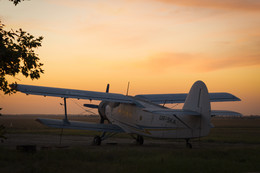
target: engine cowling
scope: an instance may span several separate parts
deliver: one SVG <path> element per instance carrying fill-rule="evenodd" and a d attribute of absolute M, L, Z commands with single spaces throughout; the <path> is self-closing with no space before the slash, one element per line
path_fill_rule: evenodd
<path fill-rule="evenodd" d="M 100 123 L 104 123 L 105 120 L 108 120 L 109 121 L 106 115 L 106 106 L 109 105 L 112 109 L 120 105 L 120 103 L 116 102 L 111 102 L 103 101 L 99 104 L 98 108 L 98 112 L 100 116 L 101 120 L 100 118 Z"/>
<path fill-rule="evenodd" d="M 105 113 L 105 109 L 106 107 L 109 103 L 110 102 L 103 101 L 99 104 L 98 108 L 98 112 L 100 116 L 101 120 L 100 118 L 100 123 L 104 123 L 105 120 L 108 120 Z"/>

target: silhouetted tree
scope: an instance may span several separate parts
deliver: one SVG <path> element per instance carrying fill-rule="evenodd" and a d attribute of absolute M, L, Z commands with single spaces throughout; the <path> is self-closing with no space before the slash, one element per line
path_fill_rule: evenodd
<path fill-rule="evenodd" d="M 15 6 L 22 1 L 25 1 L 23 0 L 8 0 L 13 2 Z"/>
<path fill-rule="evenodd" d="M 4 30 L 4 25 L 0 22 L 0 89 L 6 94 L 10 94 L 15 92 L 15 90 L 9 86 L 6 76 L 9 75 L 14 77 L 20 73 L 26 77 L 30 77 L 32 80 L 40 78 L 40 74 L 44 72 L 42 68 L 43 64 L 39 62 L 39 58 L 37 54 L 35 54 L 34 49 L 40 47 L 43 37 L 41 36 L 37 38 L 21 29 L 14 31 L 12 30 L 8 31 Z"/>
<path fill-rule="evenodd" d="M 5 130 L 5 126 L 4 125 L 0 125 L 0 141 L 3 142 L 4 142 L 5 138 L 6 140 L 7 138 L 5 135 L 6 131 Z M 0 112 L 0 117 L 2 115 Z M 1 108 L 0 108 L 1 111 L 3 109 Z"/>
<path fill-rule="evenodd" d="M 0 140 L 3 144 L 4 140 L 8 139 L 7 138 L 5 135 L 5 133 L 6 133 L 4 125 L 0 125 Z"/>
<path fill-rule="evenodd" d="M 44 72 L 42 68 L 43 64 L 39 62 L 38 54 L 35 54 L 34 49 L 40 47 L 43 37 L 41 36 L 37 38 L 21 29 L 14 31 L 13 30 L 9 31 L 4 30 L 4 23 L 3 25 L 0 19 L 0 91 L 2 90 L 6 94 L 11 94 L 15 92 L 15 90 L 9 86 L 6 76 L 9 75 L 14 77 L 21 72 L 25 77 L 29 76 L 32 80 L 40 78 L 40 74 Z M 2 143 L 4 139 L 8 139 L 3 135 L 6 133 L 4 125 L 0 125 L 0 138 Z M 15 6 L 19 3 L 25 0 L 8 0 L 13 2 Z"/>
<path fill-rule="evenodd" d="M 40 47 L 43 37 L 41 36 L 37 38 L 21 29 L 14 31 L 13 30 L 9 31 L 4 30 L 4 24 L 2 24 L 0 19 L 0 89 L 6 94 L 11 94 L 15 92 L 15 90 L 9 86 L 6 76 L 9 75 L 14 77 L 20 73 L 26 77 L 30 77 L 32 79 L 38 79 L 43 71 L 41 67 L 43 64 L 39 62 L 38 54 L 35 54 L 34 49 Z M 9 0 L 15 5 L 25 0 Z"/>

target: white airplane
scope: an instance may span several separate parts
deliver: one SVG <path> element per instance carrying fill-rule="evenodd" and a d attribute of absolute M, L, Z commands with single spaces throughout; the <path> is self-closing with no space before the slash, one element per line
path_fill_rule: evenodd
<path fill-rule="evenodd" d="M 189 141 L 190 139 L 203 137 L 208 135 L 212 126 L 210 120 L 213 115 L 219 115 L 223 114 L 228 115 L 233 115 L 242 116 L 239 113 L 230 111 L 212 111 L 210 102 L 240 101 L 240 99 L 229 93 L 208 93 L 208 90 L 203 81 L 198 81 L 193 84 L 190 90 L 189 94 L 161 94 L 143 95 L 129 96 L 120 94 L 108 93 L 109 87 L 109 83 L 106 92 L 100 92 L 77 90 L 56 88 L 36 86 L 16 84 L 12 86 L 17 90 L 26 94 L 60 97 L 64 99 L 65 115 L 65 119 L 61 120 L 53 119 L 36 119 L 41 123 L 47 126 L 57 128 L 65 128 L 98 131 L 103 132 L 101 136 L 95 136 L 93 142 L 96 145 L 100 145 L 102 141 L 118 133 L 126 133 L 134 137 L 137 143 L 141 145 L 144 143 L 143 136 L 155 138 L 176 139 L 185 139 L 187 147 L 191 148 L 192 146 Z M 92 100 L 97 100 L 101 101 L 99 105 L 85 104 L 88 107 L 97 108 L 101 118 L 100 124 L 76 121 L 69 121 L 67 117 L 66 102 L 67 98 L 85 99 Z M 163 106 L 168 103 L 184 103 L 183 108 L 181 109 L 171 109 Z M 104 124 L 104 120 L 108 120 L 108 124 Z"/>

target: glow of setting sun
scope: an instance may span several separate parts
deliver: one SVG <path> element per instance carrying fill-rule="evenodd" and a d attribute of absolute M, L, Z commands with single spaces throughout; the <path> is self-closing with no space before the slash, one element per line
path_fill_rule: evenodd
<path fill-rule="evenodd" d="M 194 82 L 200 80 L 205 82 L 210 92 L 229 92 L 242 99 L 242 101 L 223 104 L 212 104 L 213 109 L 224 109 L 236 111 L 246 115 L 260 114 L 260 91 L 260 2 L 256 0 L 247 1 L 227 0 L 214 1 L 210 0 L 140 0 L 90 1 L 78 0 L 74 1 L 64 0 L 53 1 L 49 0 L 22 1 L 15 7 L 11 1 L 0 1 L 0 18 L 6 30 L 15 30 L 20 28 L 36 36 L 44 36 L 42 46 L 37 50 L 45 71 L 39 80 L 32 81 L 20 75 L 16 78 L 8 77 L 9 80 L 24 84 L 97 91 L 104 91 L 107 83 L 111 85 L 111 92 L 125 94 L 128 81 L 131 81 L 129 95 L 146 94 L 175 93 L 187 93 Z M 59 98 L 35 96 L 29 96 L 19 93 L 10 96 L 1 94 L 0 101 L 1 113 L 8 114 L 62 114 L 63 110 L 59 103 L 63 101 Z M 78 114 L 82 112 L 72 101 L 69 108 L 69 113 Z M 88 99 L 76 101 L 80 104 L 89 103 Z"/>

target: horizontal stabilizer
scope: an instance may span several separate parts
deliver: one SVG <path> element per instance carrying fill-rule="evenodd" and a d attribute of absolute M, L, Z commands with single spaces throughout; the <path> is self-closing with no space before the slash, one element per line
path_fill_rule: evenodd
<path fill-rule="evenodd" d="M 158 114 L 171 115 L 175 114 L 182 115 L 189 115 L 200 116 L 201 114 L 197 112 L 193 111 L 189 111 L 180 109 L 143 109 L 144 111 Z M 211 113 L 211 117 L 218 116 L 243 116 L 243 115 L 237 112 L 224 110 L 212 110 Z"/>
<path fill-rule="evenodd" d="M 150 94 L 146 95 L 136 95 L 135 97 L 153 102 L 154 103 L 160 104 L 177 103 L 184 103 L 186 98 L 188 94 Z M 220 102 L 237 101 L 241 101 L 239 98 L 229 93 L 209 93 L 210 98 L 210 102 Z"/>
<path fill-rule="evenodd" d="M 145 111 L 157 114 L 174 115 L 172 114 L 185 115 L 190 115 L 199 116 L 201 115 L 197 112 L 193 111 L 188 111 L 181 109 L 142 109 Z"/>
<path fill-rule="evenodd" d="M 212 117 L 217 116 L 237 116 L 242 117 L 243 115 L 237 112 L 224 110 L 213 110 L 212 109 L 211 114 Z"/>
<path fill-rule="evenodd" d="M 37 121 L 49 127 L 58 128 L 76 129 L 81 130 L 102 131 L 100 132 L 116 132 L 120 133 L 121 132 L 125 132 L 119 126 L 112 124 L 98 124 L 85 122 L 73 121 L 67 121 L 55 119 L 37 119 Z"/>

